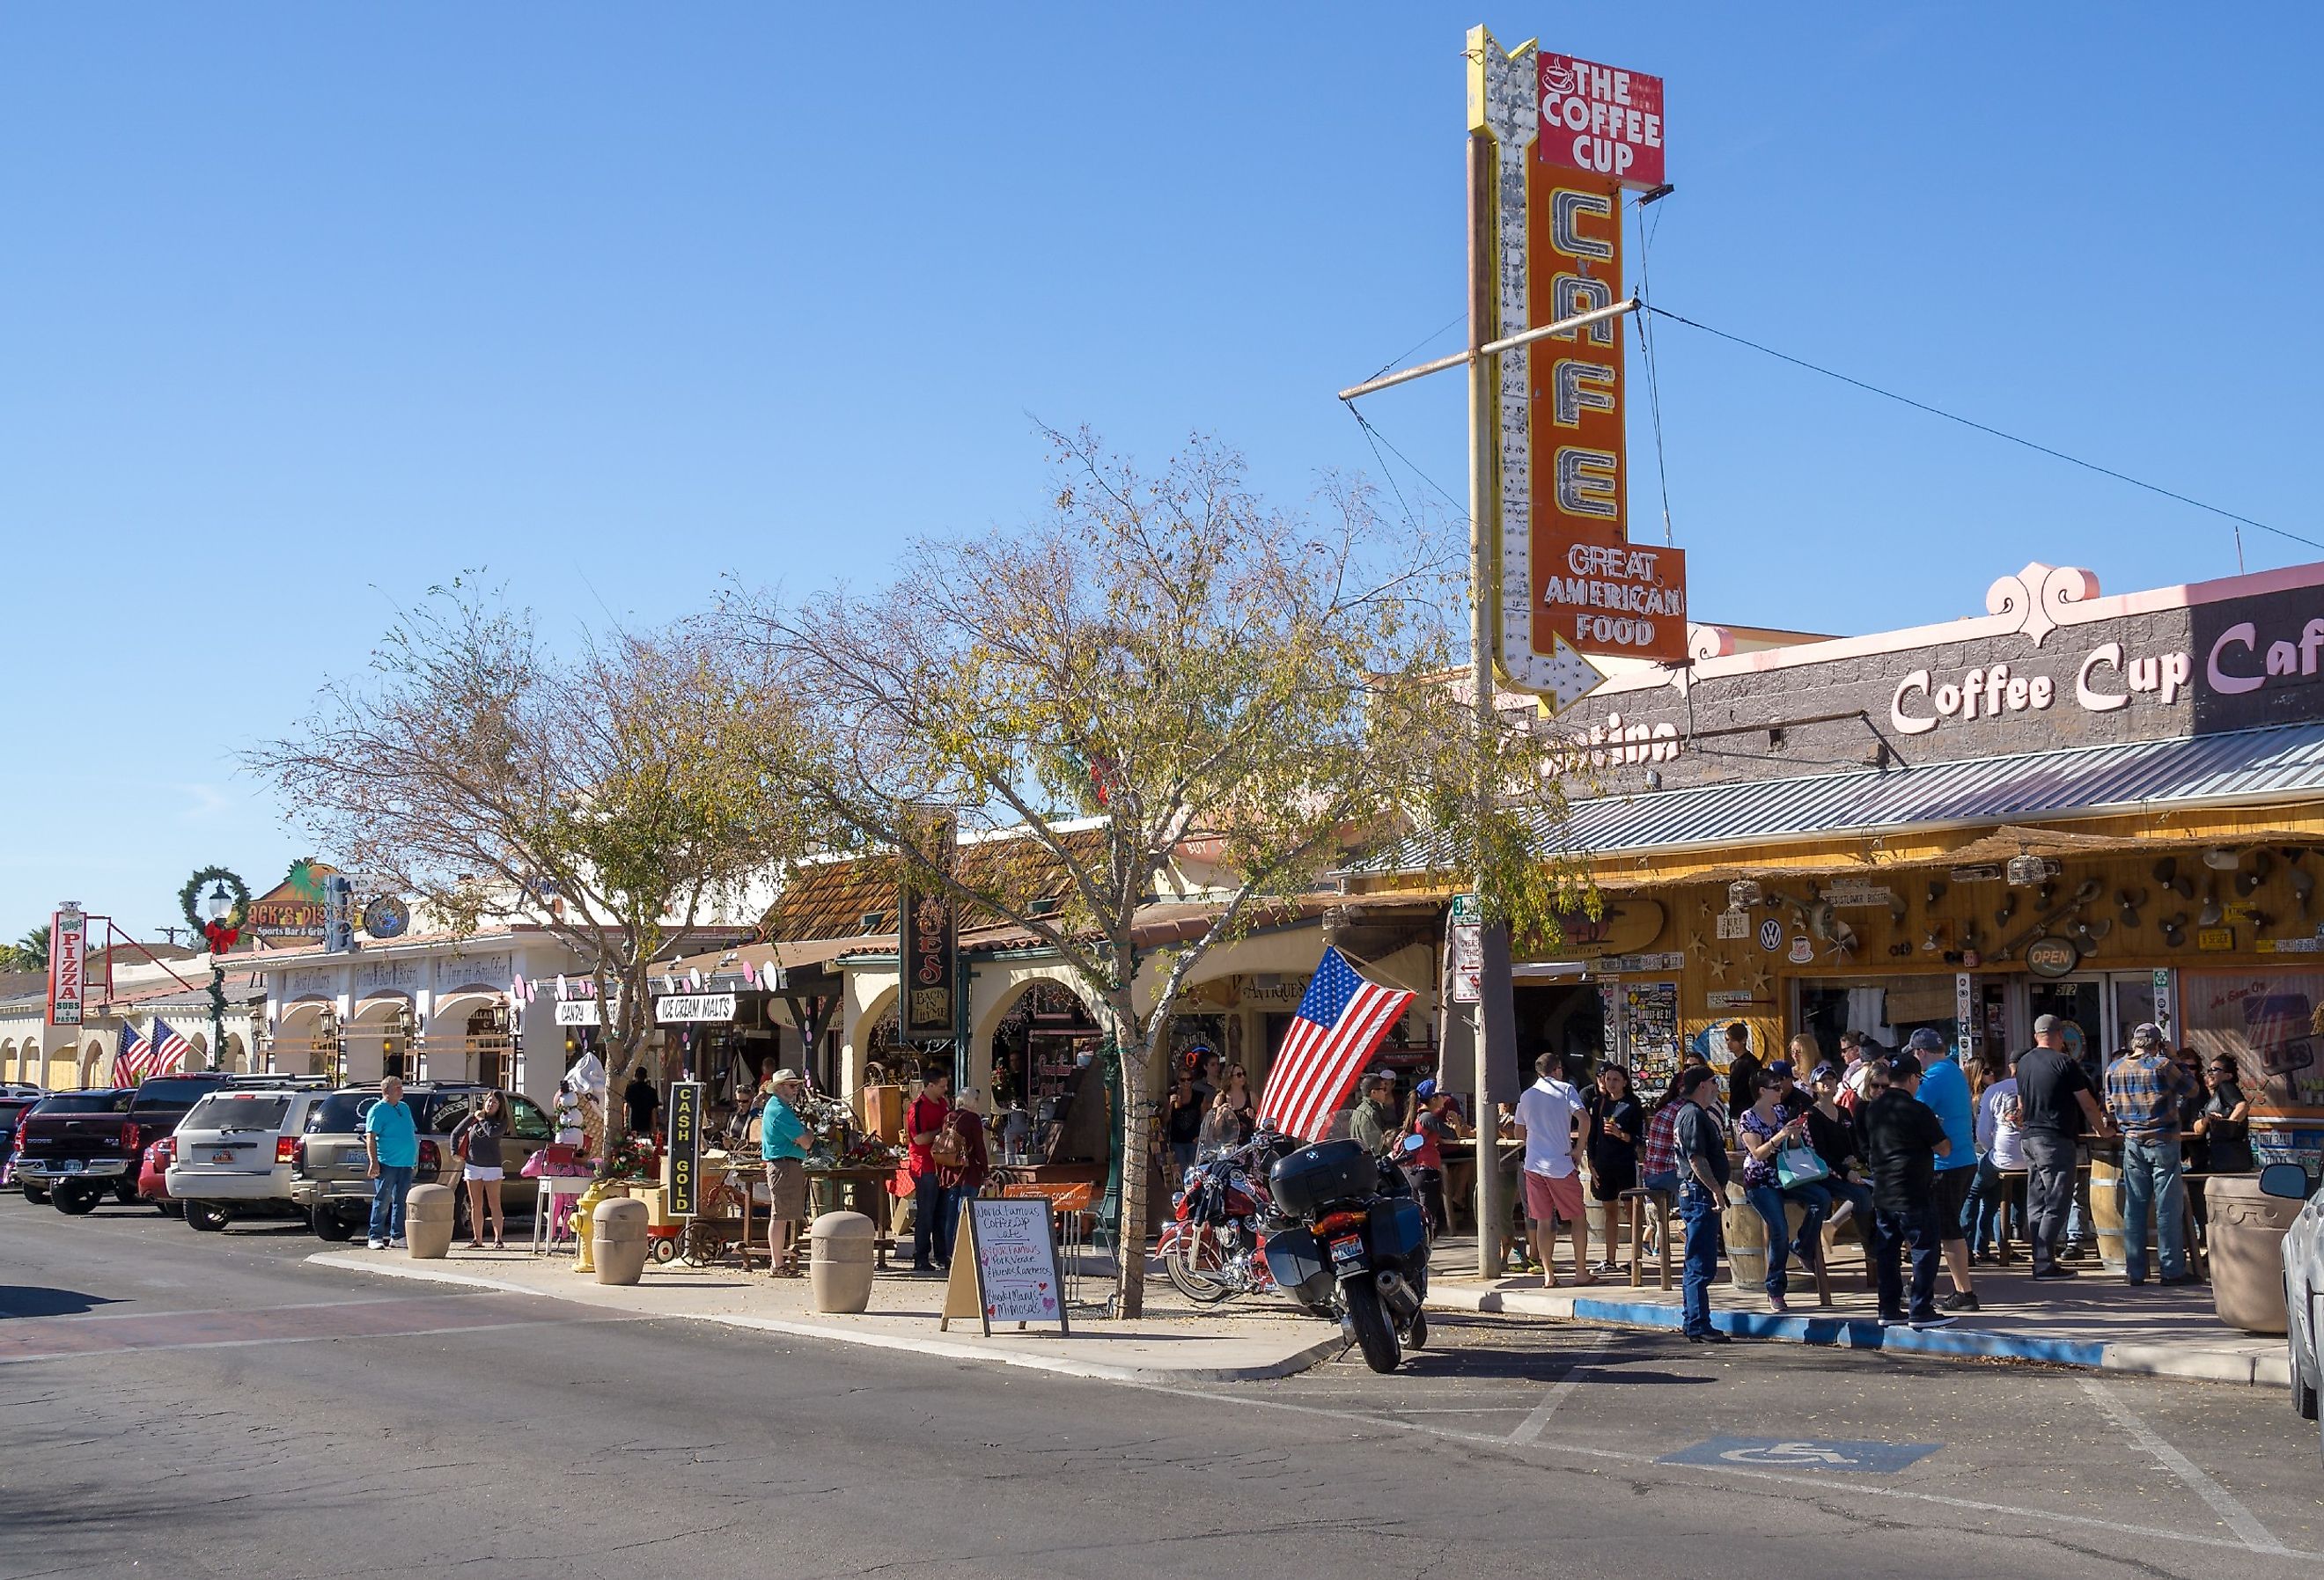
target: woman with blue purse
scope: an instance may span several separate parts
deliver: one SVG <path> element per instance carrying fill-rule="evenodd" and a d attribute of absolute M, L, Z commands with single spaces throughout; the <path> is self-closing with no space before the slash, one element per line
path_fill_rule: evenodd
<path fill-rule="evenodd" d="M 1786 1208 L 1794 1203 L 1804 1210 L 1797 1239 L 1802 1263 L 1812 1268 L 1821 1247 L 1821 1229 L 1833 1201 L 1826 1182 L 1830 1171 L 1809 1141 L 1806 1106 L 1791 1107 L 1784 1100 L 1793 1086 L 1789 1065 L 1779 1060 L 1758 1073 L 1756 1100 L 1738 1119 L 1738 1130 L 1746 1151 L 1742 1182 L 1748 1201 L 1766 1224 L 1766 1289 L 1773 1312 L 1786 1312 L 1786 1270 L 1794 1246 Z"/>

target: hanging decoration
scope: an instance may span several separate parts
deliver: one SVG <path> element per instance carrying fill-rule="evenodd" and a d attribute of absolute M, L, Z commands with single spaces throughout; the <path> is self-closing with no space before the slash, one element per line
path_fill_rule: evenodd
<path fill-rule="evenodd" d="M 252 897 L 248 889 L 236 873 L 222 866 L 211 866 L 197 871 L 180 892 L 180 910 L 189 926 L 202 937 L 213 955 L 232 950 L 246 923 Z M 231 901 L 230 907 L 216 919 L 204 914 L 205 898 L 216 898 L 219 890 Z"/>

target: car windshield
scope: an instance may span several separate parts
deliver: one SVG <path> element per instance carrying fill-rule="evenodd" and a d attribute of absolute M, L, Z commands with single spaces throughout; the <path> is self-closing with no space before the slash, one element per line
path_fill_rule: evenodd
<path fill-rule="evenodd" d="M 189 1107 L 217 1088 L 217 1081 L 206 1079 L 158 1077 L 143 1081 L 136 1090 L 138 1106 L 143 1107 L 169 1106 Z"/>
<path fill-rule="evenodd" d="M 182 1127 L 189 1130 L 244 1131 L 273 1131 L 279 1128 L 288 1113 L 290 1100 L 288 1096 L 256 1094 L 219 1094 L 203 1098 L 186 1117 Z"/>
<path fill-rule="evenodd" d="M 96 1092 L 53 1095 L 42 1101 L 35 1111 L 41 1114 L 124 1113 L 127 1111 L 133 1094 L 129 1092 Z"/>

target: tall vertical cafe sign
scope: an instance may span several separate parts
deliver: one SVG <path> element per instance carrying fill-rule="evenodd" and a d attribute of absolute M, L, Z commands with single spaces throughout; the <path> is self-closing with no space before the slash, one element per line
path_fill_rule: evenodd
<path fill-rule="evenodd" d="M 907 1040 L 954 1040 L 958 1035 L 956 996 L 956 920 L 952 899 L 939 877 L 915 874 L 908 866 L 900 889 L 898 916 L 901 983 L 900 1034 Z M 925 844 L 936 861 L 949 863 L 956 847 L 956 822 L 947 816 L 931 826 Z"/>
<path fill-rule="evenodd" d="M 1631 541 L 1628 529 L 1623 328 L 1618 317 L 1499 354 L 1496 444 L 1499 578 L 1496 659 L 1511 686 L 1550 692 L 1560 642 L 1582 652 L 1680 662 L 1688 651 L 1684 551 Z M 1487 210 L 1495 276 L 1495 320 L 1484 337 L 1499 338 L 1623 301 L 1623 193 L 1665 183 L 1663 83 L 1659 79 L 1524 45 L 1505 53 L 1483 27 L 1469 34 L 1471 134 L 1489 145 Z"/>

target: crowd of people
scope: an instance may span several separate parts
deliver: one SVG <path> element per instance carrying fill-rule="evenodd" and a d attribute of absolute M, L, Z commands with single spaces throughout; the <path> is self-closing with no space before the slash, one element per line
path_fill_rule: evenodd
<path fill-rule="evenodd" d="M 1874 1270 L 1881 1322 L 1931 1328 L 1979 1310 L 1976 1268 L 2016 1261 L 2012 1243 L 2024 1245 L 2034 1279 L 2075 1278 L 2068 1251 L 2087 1252 L 2096 1231 L 2086 1165 L 2091 1142 L 2119 1143 L 2118 1197 L 2126 1283 L 2148 1282 L 2148 1232 L 2153 1230 L 2161 1286 L 2197 1282 L 2187 1231 L 2204 1224 L 2200 1195 L 2190 1214 L 2185 1175 L 2249 1172 L 2248 1104 L 2234 1061 L 2172 1049 L 2162 1027 L 2143 1023 L 2110 1061 L 2069 1054 L 2070 1023 L 2048 1014 L 2034 1021 L 2033 1047 L 2013 1056 L 1979 1052 L 1967 1063 L 1935 1029 L 1917 1029 L 1893 1052 L 1860 1031 L 1842 1034 L 1836 1061 L 1810 1033 L 1794 1037 L 1782 1057 L 1761 1062 L 1742 1023 L 1725 1028 L 1726 1076 L 1693 1049 L 1656 1097 L 1642 1101 L 1623 1068 L 1605 1063 L 1586 1086 L 1570 1080 L 1562 1057 L 1542 1055 L 1533 1085 L 1498 1114 L 1502 1165 L 1516 1205 L 1507 1244 L 1510 1265 L 1556 1284 L 1589 1285 L 1613 1272 L 1625 1192 L 1650 1192 L 1656 1228 L 1673 1213 L 1683 1226 L 1683 1327 L 1697 1342 L 1722 1342 L 1709 1322 L 1708 1293 L 1720 1254 L 1730 1185 L 1765 1226 L 1765 1297 L 1772 1312 L 1787 1311 L 1792 1266 L 1820 1270 L 1827 1229 L 1853 1224 Z M 1436 1233 L 1445 1228 L 1443 1141 L 1473 1134 L 1455 1099 L 1423 1079 L 1399 1107 L 1391 1077 L 1375 1073 L 1362 1080 L 1348 1133 L 1405 1168 Z"/>

